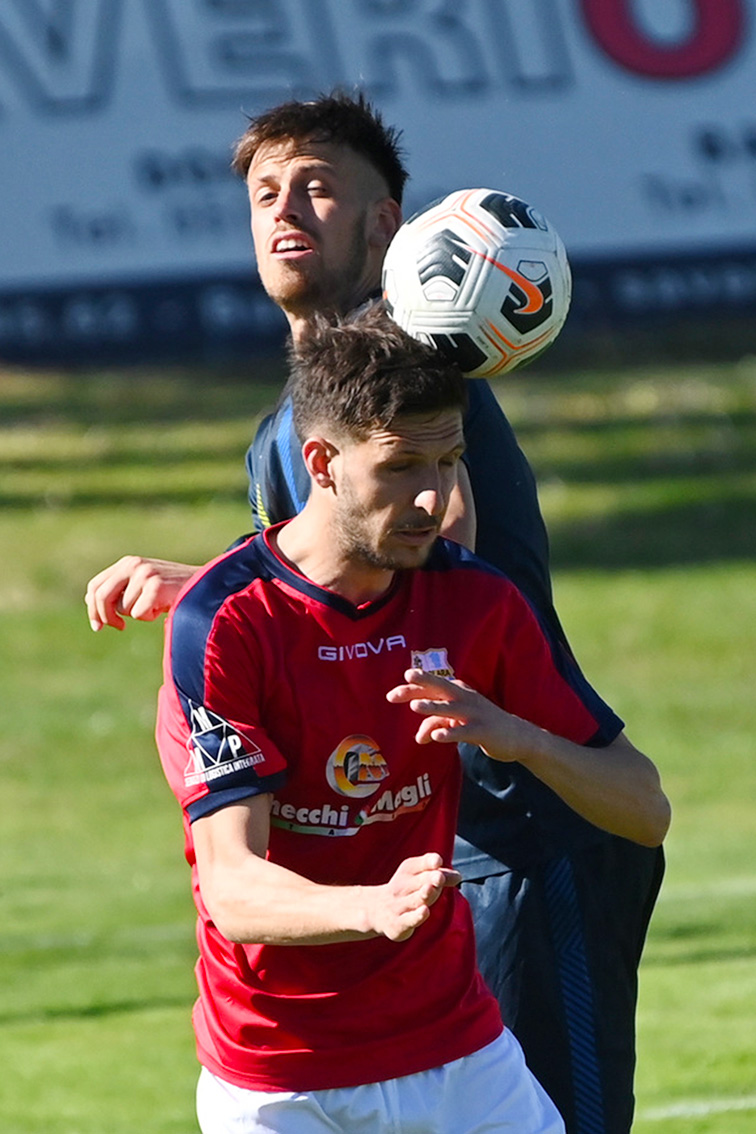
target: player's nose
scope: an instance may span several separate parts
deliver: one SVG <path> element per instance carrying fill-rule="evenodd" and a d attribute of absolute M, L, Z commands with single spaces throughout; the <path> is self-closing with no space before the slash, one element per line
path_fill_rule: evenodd
<path fill-rule="evenodd" d="M 426 486 L 417 493 L 414 502 L 415 506 L 437 520 L 441 519 L 446 509 L 447 502 L 445 494 L 440 483 Z"/>
<path fill-rule="evenodd" d="M 301 217 L 301 209 L 299 206 L 296 193 L 292 186 L 285 183 L 280 186 L 276 201 L 275 216 L 277 221 L 284 220 L 291 222 L 297 220 Z"/>

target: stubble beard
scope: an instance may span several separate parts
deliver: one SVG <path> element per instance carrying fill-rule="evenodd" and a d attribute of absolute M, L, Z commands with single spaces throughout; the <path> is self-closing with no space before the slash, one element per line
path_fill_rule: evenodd
<path fill-rule="evenodd" d="M 263 281 L 267 294 L 285 313 L 301 318 L 307 318 L 316 313 L 332 311 L 346 313 L 364 298 L 360 290 L 361 281 L 365 274 L 368 251 L 368 245 L 365 230 L 367 209 L 356 219 L 350 241 L 350 254 L 348 260 L 337 270 L 322 271 L 314 276 L 284 262 L 279 265 L 275 278 L 269 285 Z"/>
<path fill-rule="evenodd" d="M 394 572 L 423 566 L 430 554 L 433 544 L 426 549 L 408 549 L 405 557 L 399 552 L 394 553 L 380 546 L 370 523 L 371 513 L 356 500 L 350 485 L 343 481 L 335 518 L 335 529 L 339 552 L 345 560 L 354 566 Z"/>

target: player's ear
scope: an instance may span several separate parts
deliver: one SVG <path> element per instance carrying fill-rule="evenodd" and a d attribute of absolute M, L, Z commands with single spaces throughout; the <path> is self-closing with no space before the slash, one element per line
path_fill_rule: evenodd
<path fill-rule="evenodd" d="M 334 486 L 331 463 L 338 450 L 330 441 L 321 436 L 313 436 L 305 440 L 302 447 L 302 454 L 305 465 L 312 480 L 320 487 L 326 489 Z"/>
<path fill-rule="evenodd" d="M 372 247 L 386 248 L 402 223 L 401 207 L 392 197 L 385 197 L 374 203 L 372 207 L 369 223 L 368 242 Z"/>

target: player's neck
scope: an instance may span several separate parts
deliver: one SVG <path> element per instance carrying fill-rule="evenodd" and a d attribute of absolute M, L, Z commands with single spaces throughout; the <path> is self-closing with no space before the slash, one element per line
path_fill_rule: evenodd
<path fill-rule="evenodd" d="M 294 346 L 305 339 L 310 322 L 317 314 L 325 312 L 325 306 L 321 304 L 313 308 L 299 308 L 295 310 L 284 310 L 289 326 Z M 343 315 L 358 308 L 370 299 L 380 297 L 380 278 L 378 277 L 357 289 L 334 308 L 339 314 Z"/>
<path fill-rule="evenodd" d="M 360 606 L 378 599 L 392 586 L 395 571 L 355 562 L 339 549 L 338 539 L 329 537 L 320 518 L 307 508 L 271 537 L 273 547 L 284 562 L 316 585 L 339 595 L 355 606 Z"/>

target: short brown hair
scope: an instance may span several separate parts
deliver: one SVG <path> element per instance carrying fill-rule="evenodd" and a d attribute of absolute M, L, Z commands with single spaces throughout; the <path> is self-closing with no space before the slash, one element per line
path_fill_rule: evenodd
<path fill-rule="evenodd" d="M 303 341 L 290 351 L 291 373 L 286 391 L 291 396 L 294 426 L 301 441 L 319 427 L 332 426 L 340 433 L 362 441 L 375 428 L 385 428 L 398 417 L 411 414 L 430 414 L 457 408 L 463 414 L 467 405 L 466 380 L 458 366 L 435 348 L 415 340 L 400 328 L 387 314 L 381 301 L 376 301 L 347 316 L 320 315 L 313 320 Z"/>
<path fill-rule="evenodd" d="M 401 205 L 404 187 L 408 177 L 399 140 L 402 133 L 395 128 L 385 125 L 380 114 L 359 91 L 354 97 L 338 90 L 311 101 L 292 101 L 281 104 L 251 119 L 248 128 L 236 144 L 231 168 L 245 179 L 254 156 L 263 143 L 288 140 L 330 142 L 346 146 L 367 160 L 386 181 L 391 197 Z"/>

